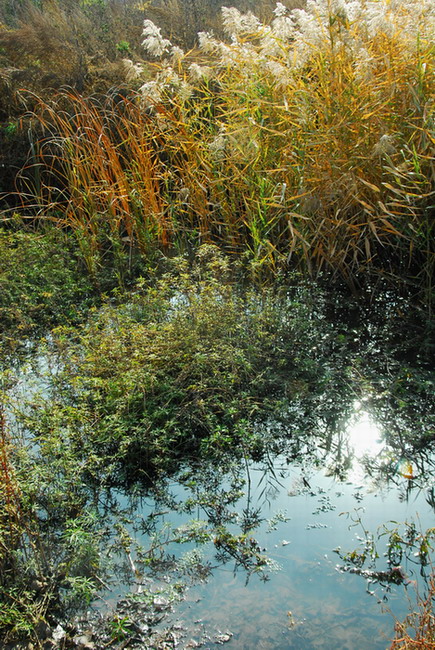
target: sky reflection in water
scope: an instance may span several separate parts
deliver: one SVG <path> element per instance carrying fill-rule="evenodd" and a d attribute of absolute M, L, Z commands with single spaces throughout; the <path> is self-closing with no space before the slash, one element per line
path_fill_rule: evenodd
<path fill-rule="evenodd" d="M 252 533 L 279 568 L 265 584 L 254 575 L 247 581 L 243 570 L 235 571 L 231 562 L 215 570 L 207 583 L 193 586 L 188 590 L 186 599 L 175 612 L 173 621 L 190 631 L 185 643 L 180 643 L 179 648 L 196 647 L 187 645 L 222 633 L 232 636 L 226 647 L 238 649 L 307 650 L 318 648 L 339 650 L 386 649 L 393 634 L 394 618 L 384 610 L 389 607 L 399 620 L 408 613 L 408 594 L 412 595 L 413 586 L 393 585 L 388 594 L 380 584 L 367 582 L 363 576 L 339 571 L 340 559 L 333 551 L 338 547 L 349 552 L 360 546 L 365 529 L 375 534 L 387 522 L 416 521 L 423 531 L 433 523 L 433 510 L 426 500 L 424 491 L 418 491 L 414 499 L 404 499 L 403 494 L 411 483 L 398 471 L 395 486 L 365 476 L 363 457 L 379 457 L 381 453 L 391 454 L 382 441 L 382 433 L 364 401 L 354 403 L 354 413 L 339 434 L 341 441 L 332 453 L 288 464 L 284 455 L 274 458 L 273 467 L 249 465 L 246 494 L 235 506 L 235 512 L 259 509 L 266 521 Z M 347 447 L 352 463 L 347 465 L 346 475 L 333 472 L 337 457 L 343 462 L 343 446 Z M 410 581 L 418 578 L 419 566 L 408 563 L 403 568 Z M 289 519 L 270 528 L 267 523 L 278 511 Z M 181 485 L 174 487 L 174 494 L 181 499 L 188 497 L 188 490 Z M 211 543 L 204 552 L 213 564 L 215 549 Z M 381 557 L 386 546 L 384 538 L 377 544 Z M 386 562 L 381 558 L 379 567 L 386 568 Z M 211 640 L 205 647 L 215 647 Z"/>
<path fill-rule="evenodd" d="M 367 584 L 363 577 L 339 571 L 340 558 L 333 552 L 336 547 L 349 552 L 359 546 L 363 532 L 360 525 L 354 525 L 359 516 L 365 529 L 374 533 L 386 522 L 414 520 L 423 531 L 433 524 L 434 509 L 426 499 L 425 489 L 414 489 L 415 482 L 409 478 L 415 470 L 408 459 L 396 457 L 383 440 L 384 432 L 370 409 L 371 395 L 353 403 L 353 411 L 341 430 L 336 432 L 327 452 L 319 450 L 315 455 L 300 453 L 301 460 L 288 463 L 285 454 L 274 459 L 272 466 L 250 465 L 245 496 L 234 507 L 235 512 L 258 508 L 265 522 L 252 533 L 279 568 L 265 584 L 254 575 L 247 582 L 244 570 L 235 571 L 231 562 L 214 570 L 207 583 L 192 586 L 187 592 L 186 600 L 176 607 L 168 622 L 180 624 L 188 633 L 177 647 L 182 650 L 210 636 L 212 640 L 202 647 L 216 647 L 214 640 L 220 632 L 231 636 L 225 647 L 238 649 L 307 650 L 321 648 L 339 650 L 385 650 L 393 634 L 394 618 L 382 611 L 388 606 L 399 620 L 408 613 L 408 594 L 412 594 L 413 587 L 393 586 L 384 603 L 385 590 L 378 584 Z M 367 477 L 367 457 L 395 467 L 394 482 L 389 484 L 379 475 Z M 193 515 L 166 511 L 159 526 L 183 524 Z M 184 485 L 175 483 L 170 489 L 181 503 L 192 495 Z M 279 510 L 289 518 L 270 530 L 267 522 Z M 215 565 L 215 547 L 210 543 L 204 550 L 205 559 Z M 162 509 L 150 497 L 142 514 L 145 518 L 155 509 Z M 418 578 L 418 566 L 406 565 L 405 570 L 412 580 Z M 178 557 L 190 548 L 174 546 L 171 550 Z M 120 586 L 119 594 L 129 592 L 130 586 Z M 147 547 L 149 541 L 145 536 L 137 540 Z M 198 518 L 206 518 L 204 512 L 198 511 Z M 241 533 L 235 522 L 233 531 Z M 224 490 L 226 477 L 221 475 Z"/>
<path fill-rule="evenodd" d="M 378 585 L 368 585 L 363 577 L 337 571 L 338 558 L 332 550 L 338 546 L 350 551 L 359 545 L 362 529 L 352 526 L 352 519 L 357 512 L 367 529 L 375 531 L 386 521 L 411 519 L 418 510 L 422 526 L 430 523 L 433 513 L 423 499 L 411 505 L 397 500 L 397 494 L 390 491 L 383 493 L 371 492 L 369 486 L 338 482 L 320 472 L 307 474 L 305 469 L 290 467 L 284 480 L 285 488 L 269 494 L 269 505 L 263 500 L 263 515 L 269 518 L 278 510 L 286 511 L 290 521 L 278 526 L 276 531 L 266 532 L 265 527 L 255 536 L 281 568 L 266 584 L 252 576 L 247 586 L 243 572 L 233 573 L 230 565 L 216 571 L 208 584 L 190 590 L 187 602 L 180 613 L 183 622 L 201 619 L 208 630 L 230 631 L 234 635 L 230 646 L 238 649 L 267 648 L 272 650 L 322 648 L 384 650 L 393 634 L 394 618 L 382 611 L 389 606 L 399 619 L 407 613 L 407 597 L 404 585 L 394 587 L 383 607 L 384 590 Z M 256 493 L 263 490 L 261 470 L 251 470 L 252 485 L 257 484 Z"/>

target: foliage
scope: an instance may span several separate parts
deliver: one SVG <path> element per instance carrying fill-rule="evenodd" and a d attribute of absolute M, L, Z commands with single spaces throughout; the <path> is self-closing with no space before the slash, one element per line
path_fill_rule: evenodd
<path fill-rule="evenodd" d="M 69 0 L 46 0 L 42 3 L 27 1 L 22 2 L 5 0 L 0 8 L 0 47 L 3 54 L 0 58 L 0 86 L 3 92 L 0 102 L 0 120 L 8 118 L 11 113 L 17 118 L 23 111 L 22 88 L 48 96 L 61 87 L 68 85 L 81 91 L 98 89 L 106 91 L 110 87 L 122 84 L 126 79 L 115 43 L 127 40 L 134 41 L 140 46 L 140 24 L 143 19 L 143 10 L 138 3 L 95 2 L 81 3 Z"/>
<path fill-rule="evenodd" d="M 242 294 L 230 280 L 230 264 L 212 247 L 203 247 L 190 278 L 188 262 L 176 259 L 173 270 L 149 285 L 142 281 L 128 303 L 108 304 L 80 329 L 60 328 L 55 334 L 56 355 L 47 362 L 53 373 L 41 379 L 42 395 L 34 387 L 22 404 L 14 400 L 12 373 L 4 372 L 2 436 L 0 447 L 1 494 L 6 505 L 0 520 L 0 633 L 2 640 L 50 635 L 50 627 L 92 601 L 114 564 L 126 564 L 134 580 L 145 570 L 158 572 L 174 564 L 167 550 L 172 544 L 191 543 L 204 544 L 214 539 L 222 562 L 232 558 L 247 571 L 264 575 L 270 565 L 251 537 L 258 520 L 243 521 L 240 535 L 226 528 L 235 521 L 231 506 L 240 495 L 240 483 L 225 491 L 201 488 L 198 468 L 184 478 L 194 493 L 186 507 L 189 511 L 201 506 L 209 522 L 192 521 L 189 526 L 156 530 L 152 519 L 139 525 L 150 534 L 148 548 L 138 546 L 131 531 L 131 517 L 111 505 L 112 498 L 106 487 L 136 484 L 152 488 L 161 501 L 167 498 L 162 484 L 166 474 L 175 474 L 186 459 L 208 461 L 220 461 L 219 475 L 237 457 L 261 455 L 266 441 L 254 429 L 254 422 L 267 421 L 291 384 L 285 373 L 294 369 L 294 360 L 288 349 L 304 359 L 303 329 L 306 309 L 299 301 L 286 308 L 267 291 L 260 302 L 252 293 Z M 3 233 L 9 244 L 27 243 L 27 251 L 42 253 L 52 239 L 21 233 Z M 205 577 L 210 569 L 198 556 L 185 555 L 176 569 L 188 576 L 196 572 Z M 59 294 L 58 317 L 64 316 L 67 294 Z M 39 274 L 41 265 L 37 259 L 32 271 Z M 307 366 L 307 380 L 314 372 Z M 38 285 L 47 286 L 44 275 Z M 68 277 L 63 275 L 65 292 Z M 123 632 L 116 626 L 115 636 Z"/>
<path fill-rule="evenodd" d="M 335 467 L 343 466 L 345 452 L 337 440 L 358 399 L 367 399 L 367 406 L 382 419 L 394 439 L 409 446 L 414 442 L 406 429 L 423 404 L 430 422 L 430 376 L 423 362 L 403 365 L 395 334 L 402 323 L 406 302 L 371 303 L 371 321 L 363 309 L 353 324 L 346 325 L 340 295 L 334 309 L 321 290 L 301 283 L 300 277 L 286 276 L 284 284 L 255 289 L 240 282 L 246 271 L 244 263 L 222 254 L 216 246 L 204 245 L 191 262 L 185 257 L 173 259 L 128 291 L 116 290 L 102 308 L 93 310 L 85 325 L 58 327 L 30 363 L 36 383 L 18 403 L 19 392 L 11 390 L 13 371 L 4 372 L 4 417 L 0 450 L 0 492 L 6 506 L 0 518 L 0 618 L 2 641 L 25 636 L 44 639 L 57 624 L 91 603 L 100 589 L 119 576 L 132 585 L 147 585 L 140 596 L 152 622 L 161 615 L 151 609 L 154 597 L 144 576 L 171 575 L 184 583 L 207 579 L 213 567 L 200 548 L 214 544 L 216 562 L 229 562 L 265 580 L 273 567 L 254 537 L 262 515 L 254 506 L 237 507 L 251 480 L 242 476 L 251 461 L 263 461 L 276 481 L 272 460 L 277 454 L 296 462 L 325 465 L 325 453 L 336 448 Z M 423 536 L 410 529 L 380 531 L 388 541 L 388 566 L 379 570 L 375 539 L 365 531 L 365 546 L 341 557 L 351 571 L 388 585 L 402 583 L 407 579 L 397 566 L 409 551 L 419 552 L 419 563 L 428 571 L 432 531 Z M 137 635 L 143 640 L 148 633 L 131 624 L 131 609 L 125 609 L 104 620 L 103 644 Z M 7 233 L 8 241 L 35 241 L 45 249 L 49 236 Z M 164 519 L 168 511 L 193 517 L 188 523 L 175 526 Z M 152 511 L 140 511 L 139 502 L 144 495 L 155 502 Z M 271 528 L 286 517 L 280 512 L 269 521 Z M 170 490 L 174 482 L 183 489 L 183 499 Z M 128 507 L 120 504 L 126 493 L 132 498 Z M 425 446 L 434 432 L 424 428 Z M 390 341 L 381 356 L 378 346 Z M 43 621 L 49 632 L 38 632 Z M 181 554 L 178 547 L 187 544 L 187 552 Z M 155 597 L 157 609 L 164 600 Z M 56 318 L 65 313 L 61 304 Z M 394 480 L 393 464 L 387 468 Z"/>
<path fill-rule="evenodd" d="M 227 260 L 218 254 L 214 247 L 201 248 L 191 279 L 186 261 L 175 260 L 175 271 L 166 275 L 153 286 L 139 286 L 131 301 L 119 306 L 108 305 L 78 332 L 57 331 L 57 344 L 64 373 L 59 374 L 61 390 L 57 399 L 41 405 L 39 416 L 28 421 L 35 436 L 50 430 L 69 439 L 93 476 L 119 482 L 148 481 L 157 472 L 170 472 L 174 462 L 200 454 L 221 456 L 244 453 L 261 455 L 265 440 L 255 432 L 260 422 L 265 423 L 280 410 L 288 395 L 297 395 L 298 385 L 322 383 L 322 372 L 312 358 L 313 339 L 317 334 L 304 303 L 273 296 L 273 291 L 265 291 L 260 297 L 253 292 L 240 293 L 229 279 L 230 267 Z M 73 333 L 77 343 L 70 343 Z"/>
<path fill-rule="evenodd" d="M 223 470 L 205 460 L 202 466 L 180 476 L 181 484 L 191 487 L 191 498 L 177 505 L 171 495 L 169 484 L 164 478 L 149 489 L 148 496 L 155 498 L 155 510 L 143 513 L 133 497 L 131 504 L 121 505 L 122 495 L 107 492 L 94 475 L 91 481 L 86 464 L 63 433 L 48 431 L 26 446 L 12 441 L 4 422 L 0 469 L 7 509 L 0 523 L 0 640 L 6 642 L 27 637 L 42 644 L 56 626 L 87 607 L 101 589 L 115 582 L 115 575 L 122 575 L 124 582 L 148 586 L 132 597 L 144 604 L 146 611 L 145 619 L 150 626 L 161 620 L 161 611 L 166 608 L 166 597 L 170 590 L 181 591 L 184 584 L 206 579 L 211 569 L 209 563 L 203 561 L 199 550 L 190 551 L 177 558 L 173 547 L 184 544 L 198 546 L 214 542 L 220 562 L 226 562 L 231 558 L 249 574 L 254 573 L 265 579 L 271 565 L 252 537 L 261 520 L 250 521 L 249 528 L 234 508 L 241 494 L 240 464 L 232 463 L 229 488 L 222 489 Z M 163 504 L 168 505 L 176 512 L 195 512 L 202 507 L 207 520 L 194 519 L 176 527 L 161 518 Z M 132 634 L 129 618 L 109 613 L 100 625 L 108 623 L 109 640 Z M 176 585 L 166 586 L 163 599 L 143 577 L 148 574 L 158 577 L 169 573 L 180 577 Z M 146 625 L 141 633 L 148 637 L 151 632 Z M 241 534 L 234 533 L 234 526 L 242 526 Z"/>
<path fill-rule="evenodd" d="M 2 345 L 15 347 L 24 337 L 56 324 L 77 322 L 84 314 L 86 310 L 95 300 L 92 287 L 83 273 L 75 250 L 68 238 L 61 231 L 54 229 L 33 232 L 24 229 L 12 230 L 3 228 L 0 232 L 0 327 L 2 334 Z"/>
<path fill-rule="evenodd" d="M 97 519 L 83 510 L 88 499 L 86 488 L 81 485 L 77 465 L 71 457 L 63 457 L 58 453 L 52 458 L 53 447 L 49 450 L 43 449 L 36 464 L 28 450 L 14 442 L 6 425 L 3 393 L 2 398 L 2 422 L 0 446 L 1 456 L 0 470 L 2 501 L 6 504 L 0 522 L 0 636 L 4 640 L 38 636 L 38 629 L 51 623 L 58 612 L 67 611 L 75 603 L 90 599 L 96 590 L 95 574 L 100 571 L 99 552 L 104 529 L 96 529 Z M 64 539 L 58 532 L 64 530 Z"/>
<path fill-rule="evenodd" d="M 104 92 L 124 84 L 128 79 L 125 67 L 120 57 L 128 55 L 135 59 L 141 57 L 141 25 L 145 16 L 159 22 L 183 46 L 192 47 L 196 40 L 198 29 L 205 28 L 219 31 L 219 18 L 220 4 L 209 0 L 157 0 L 153 2 L 130 0 L 119 2 L 107 0 L 2 0 L 0 8 L 0 121 L 7 120 L 10 116 L 17 117 L 22 113 L 22 89 L 31 90 L 46 97 L 60 87 L 67 85 L 80 91 L 91 92 L 98 90 Z M 262 14 L 271 15 L 270 0 L 263 0 L 257 4 Z M 243 8 L 243 1 L 236 4 Z"/>
<path fill-rule="evenodd" d="M 389 590 L 392 584 L 403 585 L 415 591 L 415 603 L 410 600 L 410 613 L 402 622 L 396 621 L 394 639 L 390 647 L 391 650 L 415 650 L 419 648 L 435 648 L 435 622 L 433 610 L 434 593 L 434 573 L 432 561 L 433 543 L 435 536 L 435 528 L 421 531 L 413 521 L 398 525 L 396 521 L 383 524 L 375 537 L 365 529 L 359 511 L 350 516 L 352 526 L 358 526 L 364 534 L 360 539 L 360 547 L 351 552 L 344 553 L 339 549 L 335 549 L 345 564 L 339 569 L 361 575 L 368 581 L 368 585 L 379 583 Z M 423 586 L 419 586 L 413 575 L 414 570 L 419 567 L 419 572 L 424 578 Z M 385 539 L 385 551 L 381 557 L 378 546 Z M 380 557 L 385 558 L 386 566 L 379 569 L 378 565 Z"/>
<path fill-rule="evenodd" d="M 434 441 L 432 383 L 423 343 L 431 328 L 423 326 L 411 344 L 405 344 L 390 321 L 407 330 L 406 303 L 396 295 L 381 306 L 369 303 L 367 328 L 346 326 L 335 312 L 328 321 L 323 292 L 301 285 L 295 290 L 291 274 L 272 288 L 254 289 L 236 284 L 247 270 L 256 277 L 293 265 L 311 274 L 327 271 L 356 287 L 362 276 L 407 277 L 430 303 L 433 278 L 433 7 L 427 3 L 392 2 L 308 2 L 305 10 L 289 11 L 279 3 L 269 21 L 225 7 L 221 37 L 202 31 L 195 51 L 185 52 L 199 26 L 199 11 L 185 18 L 181 1 L 158 3 L 147 12 L 142 35 L 147 60 L 139 58 L 143 7 L 99 1 L 52 0 L 25 6 L 26 19 L 19 21 L 8 1 L 8 26 L 0 26 L 2 151 L 15 152 L 27 138 L 31 147 L 14 195 L 37 229 L 29 232 L 16 217 L 6 218 L 0 236 L 0 318 L 4 342 L 57 325 L 45 357 L 56 370 L 21 404 L 15 404 L 9 389 L 2 393 L 0 457 L 0 642 L 25 637 L 42 644 L 56 623 L 89 606 L 109 576 L 124 573 L 136 587 L 147 572 L 205 579 L 212 568 L 195 546 L 214 543 L 217 562 L 229 561 L 266 580 L 271 565 L 254 537 L 261 513 L 250 508 L 236 512 L 241 493 L 240 466 L 279 452 L 294 460 L 311 453 L 319 464 L 362 395 L 406 460 L 418 447 L 430 448 Z M 363 529 L 362 547 L 341 556 L 348 570 L 386 585 L 408 583 L 400 564 L 414 562 L 428 575 L 433 530 L 422 533 L 409 526 L 377 531 L 386 543 L 386 566 L 379 567 L 378 541 Z M 187 525 L 159 527 L 155 511 L 145 518 L 120 507 L 112 487 L 152 498 L 164 508 L 195 515 Z M 432 586 L 420 602 L 422 612 L 399 625 L 393 647 L 411 647 L 410 627 L 417 629 L 416 642 L 433 643 Z M 128 612 L 118 611 L 107 626 L 104 644 L 122 643 L 140 632 Z M 81 272 L 84 265 L 95 288 L 119 285 L 120 289 L 83 326 L 74 327 L 94 300 L 90 280 Z M 23 94 L 16 89 L 64 85 L 76 86 L 48 100 L 27 94 L 29 113 L 23 122 L 16 119 Z M 180 504 L 168 488 L 168 475 L 190 490 L 190 497 Z M 84 91 L 126 83 L 129 87 L 89 98 Z M 163 602 L 147 589 L 140 596 L 147 609 Z M 147 270 L 130 295 L 122 290 L 131 279 Z M 381 468 L 395 480 L 398 458 Z M 379 352 L 379 331 L 390 340 L 385 355 Z M 340 476 L 346 461 L 339 449 L 335 465 Z M 228 488 L 219 485 L 224 471 L 233 476 Z M 173 547 L 186 543 L 189 550 L 178 558 Z M 401 352 L 413 359 L 419 348 L 419 363 L 403 362 Z M 186 256 L 163 262 L 161 252 Z M 216 7 L 209 6 L 209 25 L 215 22 Z M 4 174 L 1 189 L 7 191 L 12 181 Z M 147 535 L 145 545 L 136 541 L 138 533 Z M 150 21 L 160 14 L 161 30 Z M 163 277 L 152 267 L 166 267 Z"/>
<path fill-rule="evenodd" d="M 427 592 L 423 595 L 417 593 L 416 606 L 403 622 L 397 621 L 395 625 L 395 636 L 391 646 L 391 650 L 417 650 L 421 648 L 428 650 L 435 648 L 435 617 L 433 609 L 433 605 L 435 598 L 435 577 L 432 575 L 429 582 Z"/>

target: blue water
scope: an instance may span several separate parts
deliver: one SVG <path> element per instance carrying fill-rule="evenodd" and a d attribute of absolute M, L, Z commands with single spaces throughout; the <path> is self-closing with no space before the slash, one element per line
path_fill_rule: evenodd
<path fill-rule="evenodd" d="M 229 648 L 282 650 L 286 649 L 305 650 L 321 648 L 328 650 L 380 650 L 389 647 L 396 619 L 402 621 L 415 601 L 416 589 L 424 590 L 417 558 L 402 559 L 401 566 L 406 578 L 403 584 L 387 588 L 360 575 L 343 571 L 345 564 L 334 550 L 340 547 L 342 554 L 360 548 L 366 535 L 373 535 L 379 555 L 376 566 L 380 571 L 388 568 L 384 554 L 386 537 L 378 537 L 384 528 L 393 529 L 401 522 L 414 522 L 422 532 L 435 524 L 434 511 L 426 494 L 435 485 L 432 470 L 424 474 L 415 458 L 400 459 L 382 442 L 383 434 L 361 402 L 356 402 L 354 415 L 327 448 L 304 454 L 304 461 L 287 462 L 283 454 L 264 464 L 241 463 L 240 472 L 245 481 L 241 498 L 229 508 L 235 514 L 228 527 L 235 535 L 241 532 L 243 510 L 258 510 L 262 523 L 251 532 L 272 563 L 268 582 L 254 574 L 250 576 L 232 560 L 224 564 L 216 560 L 216 549 L 212 541 L 198 547 L 204 561 L 213 567 L 207 579 L 188 578 L 184 597 L 162 620 L 162 627 L 173 625 L 178 648 L 215 647 L 219 641 Z M 184 513 L 150 495 L 135 505 L 134 517 L 145 520 L 152 512 L 160 512 L 154 519 L 158 530 L 181 525 L 193 518 L 207 521 L 207 512 L 199 506 L 194 512 Z M 110 608 L 124 595 L 151 588 L 157 591 L 179 578 L 179 573 L 169 568 L 159 576 L 145 577 L 143 582 L 114 579 L 111 593 L 103 595 Z M 13 397 L 48 389 L 38 381 L 33 389 L 24 371 Z M 180 507 L 193 493 L 175 478 L 169 488 Z M 163 550 L 179 558 L 196 547 L 191 544 L 166 544 Z M 149 536 L 132 529 L 131 533 L 145 550 L 152 544 Z M 371 478 L 364 468 L 361 457 L 368 452 L 375 460 Z M 229 476 L 223 472 L 218 490 L 228 488 Z M 383 465 L 391 469 L 389 482 L 378 468 Z M 118 505 L 127 507 L 130 498 L 118 495 Z M 284 520 L 269 525 L 278 512 Z"/>
<path fill-rule="evenodd" d="M 339 482 L 326 474 L 328 469 L 286 464 L 285 458 L 276 458 L 271 472 L 260 466 L 249 466 L 250 489 L 249 506 L 259 508 L 266 521 L 252 534 L 276 566 L 267 583 L 252 574 L 247 582 L 246 572 L 240 568 L 236 570 L 232 561 L 214 569 L 207 581 L 189 587 L 184 601 L 177 605 L 170 619 L 176 628 L 188 630 L 184 640 L 180 638 L 178 647 L 186 648 L 205 640 L 205 647 L 214 647 L 217 639 L 225 639 L 226 646 L 239 649 L 266 648 L 271 650 L 320 648 L 341 650 L 386 649 L 393 635 L 395 618 L 402 620 L 408 612 L 418 582 L 420 567 L 411 560 L 402 562 L 406 585 L 394 585 L 387 589 L 376 583 L 368 582 L 365 577 L 342 571 L 344 563 L 334 551 L 337 547 L 349 552 L 360 547 L 366 532 L 374 535 L 378 552 L 382 556 L 385 549 L 385 538 L 377 539 L 385 525 L 393 530 L 397 522 L 414 521 L 423 530 L 434 524 L 434 512 L 425 498 L 425 490 L 416 489 L 407 500 L 404 496 L 412 483 L 400 475 L 396 477 L 397 485 L 388 485 L 362 478 L 363 473 L 356 460 L 347 480 Z M 246 493 L 235 506 L 234 511 L 240 513 L 249 505 Z M 215 548 L 210 542 L 201 552 L 213 563 Z M 175 496 L 181 500 L 188 491 L 175 483 L 172 487 Z M 289 520 L 279 522 L 270 529 L 268 522 L 278 512 Z M 378 569 L 387 569 L 386 559 L 381 557 L 377 562 Z M 179 525 L 183 519 L 178 513 L 175 524 Z M 175 521 L 168 512 L 163 519 Z M 176 554 L 184 552 L 186 548 L 173 550 Z M 237 530 L 237 519 L 232 527 Z"/>

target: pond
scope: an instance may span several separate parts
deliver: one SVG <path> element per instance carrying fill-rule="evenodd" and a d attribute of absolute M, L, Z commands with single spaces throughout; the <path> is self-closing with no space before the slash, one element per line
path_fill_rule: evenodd
<path fill-rule="evenodd" d="M 398 457 L 382 440 L 384 434 L 362 402 L 354 402 L 354 412 L 342 431 L 338 431 L 329 452 L 306 449 L 302 460 L 291 461 L 282 454 L 259 464 L 249 463 L 239 472 L 233 468 L 229 475 L 216 471 L 201 478 L 197 471 L 193 487 L 190 472 L 167 485 L 165 495 L 136 507 L 135 515 L 146 520 L 153 516 L 155 527 L 164 530 L 185 525 L 192 517 L 191 507 L 183 514 L 187 501 L 196 503 L 196 521 L 213 520 L 218 510 L 217 502 L 226 509 L 225 520 L 228 529 L 235 537 L 247 531 L 252 545 L 267 557 L 265 571 L 258 572 L 234 550 L 234 558 L 229 552 L 216 561 L 217 539 L 197 545 L 169 543 L 165 546 L 165 557 L 173 555 L 175 565 L 165 564 L 162 573 L 138 582 L 132 590 L 151 589 L 160 594 L 161 587 L 183 568 L 189 567 L 190 585 L 178 605 L 163 597 L 165 626 L 170 626 L 179 648 L 213 647 L 224 643 L 237 649 L 266 648 L 271 650 L 325 648 L 349 650 L 362 648 L 385 649 L 391 641 L 395 621 L 405 617 L 418 589 L 422 589 L 424 571 L 409 536 L 409 530 L 425 531 L 434 521 L 434 504 L 430 497 L 433 482 L 430 459 L 425 458 L 425 465 Z M 409 543 L 396 567 L 390 542 L 397 530 Z M 235 472 L 241 496 L 228 506 L 222 496 L 230 494 Z M 150 548 L 150 538 L 139 533 L 135 536 L 141 547 Z M 162 503 L 175 505 L 162 514 Z M 201 492 L 208 493 L 207 501 L 198 497 Z M 386 467 L 390 470 L 390 480 L 386 479 Z"/>
<path fill-rule="evenodd" d="M 388 648 L 396 621 L 402 621 L 425 591 L 432 572 L 431 557 L 435 500 L 433 368 L 417 338 L 398 336 L 405 331 L 404 311 L 388 299 L 376 308 L 363 308 L 357 318 L 340 318 L 341 302 L 333 309 L 316 294 L 277 297 L 272 293 L 243 297 L 213 280 L 186 290 L 186 305 L 170 279 L 154 292 L 139 293 L 126 305 L 107 305 L 79 330 L 58 331 L 46 339 L 19 371 L 4 370 L 3 475 L 18 477 L 6 489 L 8 513 L 20 532 L 10 526 L 11 554 L 7 558 L 4 593 L 21 579 L 20 611 L 9 608 L 7 626 L 24 610 L 22 630 L 37 606 L 42 606 L 48 627 L 38 636 L 68 647 L 179 648 L 226 646 L 241 649 Z"/>

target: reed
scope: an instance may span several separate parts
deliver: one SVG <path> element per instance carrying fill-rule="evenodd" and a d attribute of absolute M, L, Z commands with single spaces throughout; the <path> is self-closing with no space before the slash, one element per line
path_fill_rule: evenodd
<path fill-rule="evenodd" d="M 434 192 L 433 26 L 433 9 L 425 3 L 413 14 L 413 2 L 339 3 L 325 0 L 319 3 L 308 2 L 307 9 L 288 12 L 278 3 L 271 26 L 262 24 L 253 15 L 223 8 L 223 23 L 231 42 L 218 41 L 209 34 L 199 34 L 199 49 L 185 54 L 164 38 L 148 24 L 144 43 L 150 53 L 163 58 L 153 77 L 125 99 L 88 99 L 70 92 L 61 94 L 53 104 L 40 102 L 34 115 L 45 135 L 39 140 L 38 163 L 46 171 L 38 198 L 40 214 L 74 230 L 89 269 L 93 274 L 111 250 L 121 267 L 136 248 L 145 257 L 157 249 L 178 250 L 211 241 L 236 254 L 246 253 L 260 265 L 294 264 L 312 273 L 327 270 L 353 284 L 367 271 L 394 278 L 408 277 L 431 293 L 434 259 L 431 214 Z"/>

